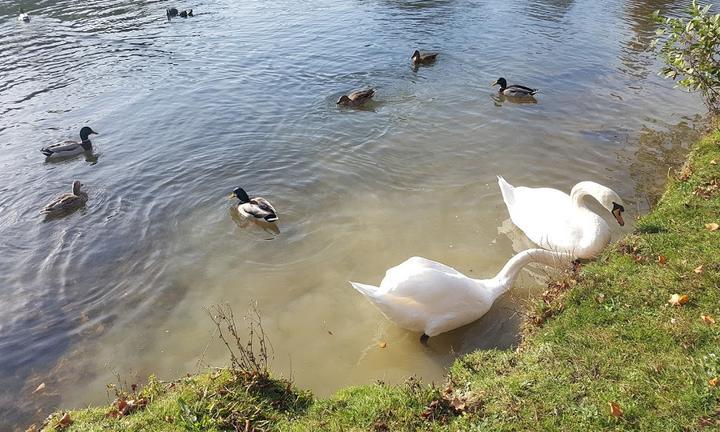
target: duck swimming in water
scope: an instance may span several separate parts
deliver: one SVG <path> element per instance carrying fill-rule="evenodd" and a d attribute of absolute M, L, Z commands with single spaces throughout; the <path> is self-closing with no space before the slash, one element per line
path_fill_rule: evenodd
<path fill-rule="evenodd" d="M 240 202 L 237 207 L 238 212 L 243 216 L 250 217 L 268 222 L 274 222 L 279 219 L 273 206 L 265 199 L 261 197 L 250 198 L 244 189 L 238 186 L 229 197 L 229 199 L 237 198 Z"/>
<path fill-rule="evenodd" d="M 30 22 L 30 16 L 26 13 L 24 12 L 23 8 L 20 8 L 18 18 L 19 21 L 28 22 Z"/>
<path fill-rule="evenodd" d="M 72 193 L 66 193 L 55 198 L 42 209 L 41 213 L 50 217 L 63 215 L 79 208 L 85 205 L 88 199 L 88 194 L 82 191 L 81 192 L 82 182 L 75 180 L 72 185 Z"/>
<path fill-rule="evenodd" d="M 69 157 L 79 155 L 79 154 L 92 152 L 92 143 L 89 139 L 89 135 L 94 134 L 99 134 L 91 128 L 87 126 L 80 129 L 81 142 L 73 141 L 67 141 L 42 148 L 40 151 L 47 157 L 52 159 Z"/>
<path fill-rule="evenodd" d="M 185 10 L 180 12 L 179 15 L 180 17 L 185 18 L 189 17 L 193 17 L 193 10 L 191 9 L 187 10 Z"/>
<path fill-rule="evenodd" d="M 418 50 L 415 50 L 412 56 L 412 62 L 414 66 L 431 64 L 435 62 L 437 58 L 438 54 L 433 52 L 422 53 Z"/>
<path fill-rule="evenodd" d="M 344 95 L 340 97 L 336 104 L 341 106 L 354 107 L 362 105 L 368 102 L 374 97 L 375 91 L 372 87 L 368 89 L 360 90 L 352 92 L 348 95 Z"/>
<path fill-rule="evenodd" d="M 506 96 L 515 97 L 529 97 L 535 95 L 539 90 L 520 85 L 512 85 L 508 86 L 506 79 L 501 77 L 490 86 L 500 85 L 499 93 L 500 93 Z"/>

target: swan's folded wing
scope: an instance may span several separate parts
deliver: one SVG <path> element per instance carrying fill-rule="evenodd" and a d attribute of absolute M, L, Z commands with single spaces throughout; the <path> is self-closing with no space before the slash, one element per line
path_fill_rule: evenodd
<path fill-rule="evenodd" d="M 434 308 L 474 295 L 477 288 L 476 282 L 452 268 L 439 263 L 419 258 L 420 261 L 412 259 L 388 271 L 380 286 L 380 290 L 386 295 L 410 299 L 414 302 L 421 304 L 425 307 Z"/>

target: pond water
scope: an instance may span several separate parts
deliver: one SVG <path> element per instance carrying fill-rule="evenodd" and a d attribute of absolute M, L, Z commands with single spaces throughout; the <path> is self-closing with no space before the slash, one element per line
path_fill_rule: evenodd
<path fill-rule="evenodd" d="M 175 6 L 194 8 L 195 18 L 165 20 L 166 1 L 96 0 L 3 1 L 0 10 L 0 423 L 13 427 L 44 416 L 49 409 L 105 402 L 108 381 L 142 382 L 150 372 L 169 379 L 228 361 L 205 308 L 227 301 L 240 316 L 256 301 L 274 349 L 273 369 L 323 397 L 342 386 L 381 380 L 395 383 L 410 375 L 437 382 L 458 353 L 487 348 L 513 348 L 524 303 L 541 292 L 543 270 L 527 273 L 480 321 L 431 340 L 430 349 L 418 344 L 418 336 L 393 326 L 348 284 L 348 280 L 378 284 L 386 269 L 416 255 L 438 260 L 474 277 L 493 276 L 512 254 L 530 245 L 510 223 L 495 180 L 499 173 L 514 184 L 570 189 L 579 180 L 593 180 L 611 187 L 624 198 L 629 222 L 655 201 L 668 173 L 703 127 L 701 101 L 658 77 L 659 63 L 647 46 L 655 31 L 649 15 L 655 9 L 674 14 L 688 1 L 494 0 L 245 1 L 205 0 Z M 237 186 L 271 200 L 279 212 L 278 233 L 239 223 L 226 196 Z M 46 163 L 38 148 L 76 136 L 84 124 L 96 129 L 95 158 Z M 69 189 L 73 179 L 81 179 L 89 194 L 88 207 L 65 218 L 45 222 L 38 212 L 50 198 Z M 489 84 L 499 77 L 542 89 L 534 105 L 497 100 Z M 343 92 L 368 86 L 377 88 L 376 101 L 364 109 L 338 109 L 334 103 Z M 440 51 L 437 64 L 413 71 L 409 57 L 415 48 Z M 15 19 L 21 5 L 32 15 L 30 24 Z M 623 229 L 612 223 L 615 239 L 633 228 L 631 222 Z M 31 393 L 43 381 L 45 391 Z"/>

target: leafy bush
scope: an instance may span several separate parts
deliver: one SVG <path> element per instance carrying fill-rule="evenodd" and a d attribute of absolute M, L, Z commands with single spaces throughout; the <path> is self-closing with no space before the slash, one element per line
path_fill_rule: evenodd
<path fill-rule="evenodd" d="M 658 38 L 654 41 L 655 45 L 661 44 L 661 53 L 666 63 L 661 73 L 666 77 L 675 80 L 679 78 L 678 85 L 692 91 L 700 91 L 707 106 L 715 114 L 720 113 L 720 14 L 709 14 L 711 5 L 699 6 L 696 0 L 693 0 L 688 12 L 688 18 L 676 18 L 660 16 L 659 11 L 654 12 L 654 17 L 660 25 L 657 34 Z"/>

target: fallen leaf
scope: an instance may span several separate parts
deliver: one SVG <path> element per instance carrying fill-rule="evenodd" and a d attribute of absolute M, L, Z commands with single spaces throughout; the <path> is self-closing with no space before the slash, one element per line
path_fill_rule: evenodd
<path fill-rule="evenodd" d="M 32 424 L 24 431 L 27 432 L 38 432 L 38 429 L 36 424 Z"/>
<path fill-rule="evenodd" d="M 708 325 L 712 325 L 715 324 L 715 320 L 709 315 L 705 314 L 701 314 L 700 318 L 704 323 Z"/>
<path fill-rule="evenodd" d="M 670 322 L 672 323 L 670 324 L 676 324 L 677 321 L 676 318 L 671 318 Z"/>
<path fill-rule="evenodd" d="M 66 428 L 70 425 L 71 425 L 73 421 L 70 417 L 69 413 L 66 412 L 61 418 L 58 423 L 58 427 L 62 428 L 62 429 Z"/>
<path fill-rule="evenodd" d="M 34 394 L 40 392 L 45 389 L 46 385 L 44 382 L 40 384 L 39 384 L 35 390 L 31 393 Z"/>
<path fill-rule="evenodd" d="M 384 341 L 380 342 L 379 342 L 378 346 L 381 348 L 385 348 L 387 347 L 387 343 Z"/>
<path fill-rule="evenodd" d="M 710 164 L 713 165 L 717 165 L 717 161 L 714 159 L 710 161 Z"/>
<path fill-rule="evenodd" d="M 674 294 L 670 297 L 669 303 L 674 306 L 679 306 L 683 305 L 688 302 L 689 298 L 687 295 L 684 295 Z"/>
<path fill-rule="evenodd" d="M 709 386 L 714 387 L 716 387 L 720 381 L 718 378 L 713 378 L 708 381 Z"/>
<path fill-rule="evenodd" d="M 666 263 L 666 257 L 664 255 L 660 255 L 659 257 L 658 255 L 658 263 L 662 266 L 664 266 Z"/>
<path fill-rule="evenodd" d="M 713 222 L 714 223 L 711 223 L 705 224 L 706 229 L 710 231 L 717 231 L 720 227 L 718 224 Z"/>
<path fill-rule="evenodd" d="M 609 402 L 610 410 L 610 414 L 614 417 L 618 418 L 623 416 L 624 414 L 619 404 L 618 404 L 614 402 Z"/>
<path fill-rule="evenodd" d="M 460 412 L 464 412 L 466 409 L 466 403 L 458 397 L 454 397 L 451 402 L 450 400 L 450 405 L 455 411 Z"/>
<path fill-rule="evenodd" d="M 694 271 L 697 274 L 699 274 L 703 272 L 703 266 L 701 263 L 701 265 L 695 268 Z"/>

